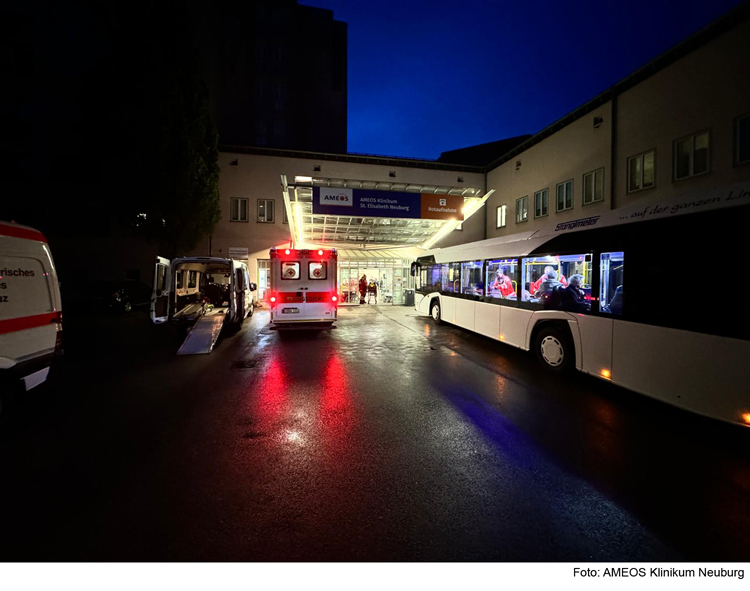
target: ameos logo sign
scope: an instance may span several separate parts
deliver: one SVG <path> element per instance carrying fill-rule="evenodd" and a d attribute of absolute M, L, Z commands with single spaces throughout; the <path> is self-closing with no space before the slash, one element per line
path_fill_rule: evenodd
<path fill-rule="evenodd" d="M 321 188 L 319 197 L 321 205 L 344 206 L 351 207 L 353 204 L 353 189 L 347 189 Z"/>

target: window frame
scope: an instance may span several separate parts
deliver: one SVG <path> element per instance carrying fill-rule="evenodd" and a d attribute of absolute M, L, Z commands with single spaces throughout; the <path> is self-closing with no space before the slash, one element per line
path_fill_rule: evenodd
<path fill-rule="evenodd" d="M 258 198 L 256 211 L 257 215 L 256 223 L 262 223 L 275 224 L 275 199 L 265 199 Z M 266 204 L 266 212 L 264 216 L 262 216 L 266 219 L 261 219 L 260 210 L 261 204 L 262 202 Z M 268 204 L 269 202 L 273 204 L 272 208 L 272 219 L 268 221 Z"/>
<path fill-rule="evenodd" d="M 507 204 L 503 204 L 496 207 L 496 229 L 504 228 L 507 227 Z M 502 209 L 502 224 L 500 224 L 499 214 Z"/>
<path fill-rule="evenodd" d="M 605 180 L 605 167 L 601 167 L 594 170 L 583 174 L 582 181 L 582 206 L 592 205 L 592 204 L 604 202 L 606 189 Z M 592 201 L 587 202 L 585 201 L 586 183 L 586 179 L 588 176 L 592 176 L 592 187 L 593 197 Z M 602 176 L 602 192 L 600 200 L 595 198 L 596 188 L 596 174 L 601 172 Z"/>
<path fill-rule="evenodd" d="M 629 194 L 652 189 L 657 186 L 657 161 L 656 157 L 657 153 L 656 147 L 634 155 L 626 159 L 626 193 Z M 637 158 L 641 158 L 641 187 L 636 189 L 631 189 L 631 183 L 630 162 Z M 653 184 L 645 188 L 643 185 L 643 179 L 645 175 L 645 169 L 644 165 L 645 155 L 653 153 L 653 160 L 654 164 L 653 169 Z"/>
<path fill-rule="evenodd" d="M 249 198 L 231 197 L 230 200 L 230 217 L 229 221 L 232 222 L 249 223 Z M 233 204 L 235 201 L 238 202 L 238 219 L 232 219 L 233 211 Z M 246 219 L 239 219 L 241 216 L 241 203 L 243 200 L 246 204 Z"/>
<path fill-rule="evenodd" d="M 574 179 L 569 179 L 556 185 L 556 213 L 567 211 L 574 209 Z M 563 208 L 559 208 L 558 191 L 560 187 L 568 184 L 569 182 L 571 186 L 570 197 L 570 207 Z"/>
<path fill-rule="evenodd" d="M 534 194 L 534 218 L 536 219 L 544 217 L 548 217 L 549 213 L 549 187 L 536 191 Z M 546 192 L 546 213 L 540 214 L 542 215 L 537 215 L 537 196 L 541 195 Z"/>
<path fill-rule="evenodd" d="M 681 181 L 711 173 L 712 169 L 712 135 L 710 129 L 706 128 L 679 138 L 673 141 L 672 152 L 673 163 L 672 170 L 672 176 L 673 182 Z M 678 144 L 688 139 L 692 139 L 692 149 L 690 163 L 690 173 L 686 176 L 677 178 L 677 148 Z M 708 138 L 707 161 L 707 167 L 704 172 L 694 173 L 695 153 L 695 137 L 706 134 Z"/>
<path fill-rule="evenodd" d="M 308 261 L 308 279 L 316 281 L 322 281 L 327 279 L 327 263 L 324 261 Z M 312 264 L 320 265 L 323 270 L 323 275 L 320 277 L 315 277 L 312 275 L 311 266 Z"/>
<path fill-rule="evenodd" d="M 282 261 L 280 269 L 281 280 L 292 281 L 297 281 L 301 280 L 301 261 Z M 284 277 L 284 264 L 297 264 L 297 277 Z"/>
<path fill-rule="evenodd" d="M 528 222 L 528 195 L 516 199 L 516 208 L 515 223 L 518 224 Z M 525 216 L 522 220 L 520 217 L 519 204 L 524 203 Z"/>
<path fill-rule="evenodd" d="M 750 120 L 750 113 L 736 117 L 734 121 L 734 166 L 745 166 L 750 165 L 750 156 L 747 160 L 741 161 L 740 158 L 740 122 L 744 120 Z M 709 150 L 710 148 L 710 138 L 709 140 Z"/>

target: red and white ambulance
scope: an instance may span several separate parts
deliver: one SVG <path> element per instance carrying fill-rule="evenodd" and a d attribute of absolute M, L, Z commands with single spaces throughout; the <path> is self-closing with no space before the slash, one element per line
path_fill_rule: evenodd
<path fill-rule="evenodd" d="M 311 249 L 273 248 L 270 250 L 271 268 L 271 287 L 268 298 L 271 308 L 271 323 L 277 328 L 287 328 L 332 327 L 337 318 L 339 296 L 337 282 L 337 253 L 335 249 Z"/>
<path fill-rule="evenodd" d="M 29 390 L 46 380 L 54 358 L 62 353 L 62 306 L 56 270 L 48 244 L 43 234 L 36 229 L 9 222 L 0 222 L 0 397 L 18 390 Z"/>

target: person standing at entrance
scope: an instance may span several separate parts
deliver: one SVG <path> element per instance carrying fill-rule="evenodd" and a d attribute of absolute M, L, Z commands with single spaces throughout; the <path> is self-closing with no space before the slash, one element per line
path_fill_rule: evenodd
<path fill-rule="evenodd" d="M 377 294 L 378 286 L 376 281 L 371 280 L 369 284 L 367 289 L 368 293 L 368 303 L 371 303 L 371 300 L 374 296 L 375 302 L 373 303 L 377 304 Z"/>
<path fill-rule="evenodd" d="M 366 275 L 363 274 L 359 282 L 360 304 L 366 304 L 365 300 L 367 293 L 368 286 L 367 281 Z"/>

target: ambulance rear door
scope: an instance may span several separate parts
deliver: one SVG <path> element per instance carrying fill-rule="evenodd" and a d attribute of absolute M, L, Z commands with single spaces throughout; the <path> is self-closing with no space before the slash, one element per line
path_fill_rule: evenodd
<path fill-rule="evenodd" d="M 166 322 L 169 316 L 172 265 L 170 260 L 156 256 L 155 269 L 153 287 L 150 310 L 150 316 L 153 323 L 158 324 Z"/>

